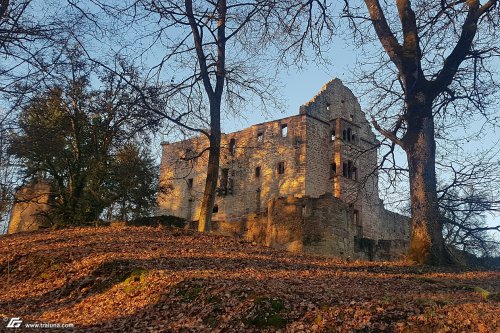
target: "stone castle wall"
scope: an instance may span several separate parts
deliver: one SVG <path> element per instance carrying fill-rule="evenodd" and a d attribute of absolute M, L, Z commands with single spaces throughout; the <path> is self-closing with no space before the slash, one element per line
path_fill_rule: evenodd
<path fill-rule="evenodd" d="M 262 213 L 250 214 L 242 220 L 230 222 L 220 221 L 214 223 L 214 231 L 220 234 L 241 238 L 247 241 L 293 252 L 298 252 L 343 258 L 374 260 L 394 260 L 403 258 L 408 242 L 404 239 L 395 238 L 374 240 L 369 238 L 357 237 L 356 232 L 356 226 L 353 222 L 353 210 L 341 200 L 330 194 L 326 194 L 317 198 L 288 196 L 288 197 L 269 199 L 267 212 Z M 392 227 L 391 221 L 388 225 Z"/>
<path fill-rule="evenodd" d="M 259 243 L 294 251 L 302 251 L 340 256 L 356 256 L 356 249 L 361 253 L 366 252 L 368 258 L 375 258 L 379 248 L 389 253 L 397 252 L 397 245 L 393 250 L 383 241 L 402 240 L 401 246 L 409 236 L 408 218 L 385 210 L 378 194 L 377 154 L 378 142 L 354 94 L 336 78 L 326 84 L 320 92 L 309 102 L 301 106 L 299 115 L 255 125 L 238 132 L 222 135 L 219 187 L 213 218 L 215 227 L 220 233 L 242 237 Z M 159 214 L 173 215 L 196 221 L 199 217 L 206 173 L 208 140 L 204 136 L 163 145 L 163 152 L 160 183 L 170 188 L 169 193 L 158 196 Z"/>
<path fill-rule="evenodd" d="M 215 203 L 218 211 L 214 215 L 214 220 L 225 221 L 239 220 L 252 213 L 257 213 L 266 210 L 268 200 L 276 196 L 305 195 L 304 189 L 306 165 L 305 158 L 305 116 L 298 115 L 271 122 L 255 125 L 242 131 L 222 135 L 219 183 L 220 191 Z M 197 155 L 208 148 L 208 140 L 202 137 L 164 145 L 161 169 L 160 184 L 172 188 L 168 194 L 159 196 L 160 214 L 169 214 L 197 221 L 200 211 L 205 179 L 208 155 L 207 151 L 199 157 L 190 160 L 189 155 Z M 278 171 L 278 163 L 284 163 L 284 171 L 281 175 Z M 286 125 L 286 136 L 282 136 L 282 127 Z M 233 139 L 234 148 L 230 146 Z M 258 176 L 255 170 L 259 167 Z"/>
<path fill-rule="evenodd" d="M 16 195 L 15 203 L 13 205 L 10 217 L 8 231 L 9 234 L 26 231 L 33 231 L 42 228 L 46 228 L 51 225 L 43 213 L 50 209 L 49 202 L 50 198 L 51 188 L 49 184 L 41 182 L 36 182 L 33 184 L 27 185 L 19 189 Z"/>
<path fill-rule="evenodd" d="M 360 237 L 376 239 L 383 239 L 389 235 L 384 229 L 384 213 L 383 204 L 378 195 L 377 150 L 378 142 L 354 94 L 338 80 L 333 80 L 324 86 L 322 90 L 310 101 L 301 107 L 300 114 L 309 115 L 307 126 L 307 153 L 306 195 L 317 197 L 325 193 L 332 193 L 349 205 L 356 213 L 356 234 Z M 343 174 L 344 163 L 350 162 L 356 169 L 356 176 L 351 179 Z M 335 164 L 336 174 L 332 175 L 330 171 L 331 165 Z M 397 234 L 394 239 L 407 237 L 403 234 Z"/>

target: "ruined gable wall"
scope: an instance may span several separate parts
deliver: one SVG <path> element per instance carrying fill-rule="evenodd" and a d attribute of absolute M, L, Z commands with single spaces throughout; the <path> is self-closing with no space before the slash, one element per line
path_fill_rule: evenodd
<path fill-rule="evenodd" d="M 355 162 L 359 180 L 369 178 L 372 187 L 377 187 L 377 178 L 370 175 L 368 170 L 376 166 L 376 150 L 370 150 L 376 143 L 376 139 L 354 94 L 338 79 L 334 79 L 323 86 L 322 90 L 310 101 L 301 107 L 300 113 L 309 115 L 307 126 L 307 173 L 306 194 L 316 196 L 326 193 L 333 193 L 337 196 L 351 202 L 356 199 L 348 196 L 348 192 L 357 194 L 360 188 L 351 181 L 342 177 L 342 163 L 348 160 Z M 337 176 L 332 179 L 330 171 L 332 162 L 335 162 L 337 169 Z M 345 140 L 342 134 L 348 128 L 355 140 Z M 331 131 L 335 131 L 336 139 L 331 141 Z M 374 188 L 372 191 L 378 199 L 378 188 Z"/>
<path fill-rule="evenodd" d="M 309 115 L 307 125 L 307 132 L 306 136 L 307 144 L 307 161 L 306 188 L 306 194 L 313 197 L 317 197 L 325 193 L 334 193 L 335 182 L 341 180 L 337 177 L 332 177 L 330 170 L 331 166 L 335 159 L 337 164 L 341 165 L 340 155 L 334 157 L 334 152 L 338 142 L 331 140 L 331 136 L 332 130 L 338 130 L 337 118 L 343 118 L 347 119 L 356 109 L 357 101 L 350 91 L 344 87 L 340 80 L 336 79 L 325 84 L 320 92 L 308 102 L 301 106 L 300 113 Z M 337 174 L 341 169 L 337 166 Z"/>
<path fill-rule="evenodd" d="M 302 106 L 300 112 L 308 115 L 306 137 L 307 146 L 306 187 L 306 195 L 317 197 L 326 193 L 332 193 L 350 206 L 356 216 L 353 221 L 356 226 L 356 236 L 374 239 L 408 239 L 406 218 L 398 214 L 387 211 L 384 207 L 379 195 L 377 163 L 377 148 L 378 142 L 365 115 L 352 91 L 344 86 L 340 80 L 334 79 L 323 86 L 322 90 L 310 101 Z M 343 175 L 343 164 L 349 162 L 356 168 L 356 179 L 351 179 Z M 336 166 L 336 175 L 332 177 L 331 166 L 334 162 Z M 332 141 L 331 134 L 334 130 L 336 138 Z M 346 131 L 351 135 L 344 136 Z"/>
<path fill-rule="evenodd" d="M 312 100 L 301 107 L 301 113 L 309 115 L 307 125 L 307 151 L 306 194 L 316 198 L 325 193 L 332 193 L 352 206 L 357 215 L 355 223 L 359 225 L 357 232 L 358 236 L 379 239 L 385 234 L 381 231 L 380 211 L 382 204 L 378 194 L 378 186 L 376 138 L 354 94 L 337 79 L 327 83 L 322 89 Z M 349 162 L 356 168 L 356 179 L 350 179 L 343 175 L 343 164 Z M 336 175 L 332 177 L 331 166 L 332 162 L 336 164 Z M 334 130 L 336 138 L 332 141 L 331 134 Z M 346 130 L 349 134 L 346 139 Z"/>

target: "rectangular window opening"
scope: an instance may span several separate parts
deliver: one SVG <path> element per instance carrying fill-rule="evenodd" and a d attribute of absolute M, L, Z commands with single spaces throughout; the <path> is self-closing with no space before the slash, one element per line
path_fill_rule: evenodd
<path fill-rule="evenodd" d="M 359 225 L 359 212 L 358 210 L 354 210 L 353 215 L 353 221 L 355 225 Z"/>
<path fill-rule="evenodd" d="M 192 189 L 193 185 L 193 178 L 189 178 L 187 181 L 187 185 L 188 189 Z"/>
<path fill-rule="evenodd" d="M 229 143 L 229 151 L 231 156 L 233 156 L 235 152 L 235 145 L 236 143 L 234 138 L 232 138 Z"/>
<path fill-rule="evenodd" d="M 226 194 L 227 192 L 228 183 L 229 169 L 225 168 L 224 168 L 222 170 L 221 168 L 220 184 L 220 188 L 222 192 L 222 194 Z"/>
<path fill-rule="evenodd" d="M 281 124 L 281 136 L 283 137 L 287 137 L 288 133 L 288 128 L 287 124 L 283 124 L 282 126 Z"/>
<path fill-rule="evenodd" d="M 260 177 L 261 173 L 261 167 L 259 166 L 255 168 L 255 176 L 256 178 Z"/>
<path fill-rule="evenodd" d="M 264 142 L 263 141 L 263 132 L 259 132 L 257 135 L 257 141 L 260 143 Z"/>
<path fill-rule="evenodd" d="M 277 165 L 277 173 L 280 174 L 284 174 L 285 170 L 285 162 L 279 162 Z"/>
<path fill-rule="evenodd" d="M 334 163 L 332 163 L 330 167 L 330 178 L 334 178 L 334 177 L 336 174 L 336 164 Z"/>
<path fill-rule="evenodd" d="M 353 179 L 353 171 L 354 167 L 353 166 L 353 162 L 349 160 L 348 163 L 348 168 L 347 172 L 348 174 L 348 178 Z"/>
<path fill-rule="evenodd" d="M 347 178 L 348 176 L 348 164 L 345 162 L 343 162 L 342 175 Z"/>

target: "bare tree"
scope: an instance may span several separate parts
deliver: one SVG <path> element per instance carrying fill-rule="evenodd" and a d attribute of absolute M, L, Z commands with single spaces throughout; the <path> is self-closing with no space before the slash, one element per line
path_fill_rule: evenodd
<path fill-rule="evenodd" d="M 1 0 L 0 5 L 0 56 L 2 60 L 0 67 L 0 97 L 2 101 L 0 111 L 0 221 L 5 221 L 13 200 L 15 186 L 19 185 L 18 170 L 13 158 L 7 152 L 10 134 L 15 130 L 16 116 L 16 109 L 40 83 L 52 66 L 53 60 L 57 59 L 59 54 L 57 48 L 68 40 L 67 28 L 71 25 L 69 17 L 64 17 L 67 21 L 64 25 L 58 16 L 62 14 L 61 8 L 55 9 L 43 1 L 31 0 Z M 53 10 L 47 10 L 50 6 Z M 38 14 L 44 12 L 43 16 Z"/>
<path fill-rule="evenodd" d="M 9 115 L 5 113 L 0 121 L 0 235 L 7 231 L 6 230 L 10 209 L 13 202 L 16 183 L 16 176 L 15 178 L 16 168 L 13 159 L 8 152 L 8 137 L 11 131 L 11 123 L 13 120 L 8 117 Z"/>
<path fill-rule="evenodd" d="M 437 169 L 450 170 L 448 179 L 441 181 L 438 185 L 438 199 L 440 211 L 445 218 L 444 223 L 444 234 L 445 242 L 459 250 L 468 252 L 481 257 L 493 256 L 498 252 L 500 241 L 494 232 L 500 232 L 500 225 L 487 225 L 485 221 L 487 212 L 500 212 L 500 171 L 498 167 L 500 164 L 497 158 L 499 152 L 497 148 L 483 152 L 477 152 L 472 156 L 461 155 L 453 160 L 449 158 L 440 158 L 448 163 L 437 162 Z"/>
<path fill-rule="evenodd" d="M 72 34 L 78 34 L 79 24 L 80 19 L 78 15 L 74 15 L 67 11 L 67 6 L 65 2 L 61 2 L 58 7 L 45 1 L 33 0 L 2 0 L 0 4 L 0 54 L 3 59 L 0 65 L 0 93 L 9 95 L 9 104 L 13 104 L 12 97 L 29 93 L 38 82 L 42 81 L 46 74 L 53 68 L 53 64 L 57 62 L 61 54 L 61 49 L 70 39 Z M 22 102 L 17 99 L 15 102 Z"/>
<path fill-rule="evenodd" d="M 264 53 L 255 43 L 270 44 L 270 34 L 276 30 L 267 25 L 272 20 L 276 23 L 278 19 L 273 10 L 275 5 L 274 1 L 204 1 L 194 2 L 190 0 L 182 1 L 175 0 L 163 1 L 139 0 L 123 5 L 114 5 L 102 2 L 95 2 L 109 15 L 128 26 L 135 26 L 137 33 L 133 38 L 146 46 L 141 50 L 135 45 L 124 45 L 120 52 L 125 55 L 131 49 L 129 56 L 161 55 L 161 60 L 154 65 L 146 64 L 150 68 L 151 78 L 156 78 L 165 103 L 165 109 L 154 110 L 176 126 L 178 130 L 186 134 L 198 133 L 206 138 L 208 146 L 191 158 L 198 158 L 208 151 L 207 174 L 198 225 L 198 231 L 210 231 L 212 213 L 218 180 L 221 143 L 221 117 L 239 114 L 242 105 L 257 101 L 260 106 L 276 102 L 273 89 L 273 72 L 272 67 L 265 68 L 267 63 L 255 60 Z"/>
<path fill-rule="evenodd" d="M 438 192 L 436 172 L 436 140 L 459 142 L 455 132 L 459 126 L 481 121 L 495 125 L 495 117 L 487 106 L 498 86 L 488 60 L 498 55 L 498 36 L 499 10 L 496 0 L 482 2 L 478 0 L 466 1 L 420 1 L 413 3 L 408 0 L 398 0 L 395 4 L 373 0 L 365 0 L 364 5 L 355 1 L 345 1 L 344 16 L 354 30 L 356 42 L 369 43 L 377 39 L 383 51 L 365 62 L 373 64 L 370 71 L 366 71 L 360 80 L 371 85 L 374 110 L 373 126 L 391 143 L 391 149 L 399 145 L 404 151 L 407 158 L 409 176 L 412 225 L 410 256 L 419 263 L 442 264 L 449 262 L 443 238 L 443 217 L 439 210 Z"/>
<path fill-rule="evenodd" d="M 156 185 L 156 168 L 146 149 L 140 149 L 139 145 L 150 143 L 149 135 L 161 126 L 156 115 L 141 106 L 141 96 L 121 78 L 127 77 L 129 82 L 141 83 L 140 73 L 124 63 L 122 67 L 123 72 L 121 76 L 101 70 L 84 59 L 79 47 L 67 49 L 61 62 L 57 64 L 50 76 L 46 78 L 48 86 L 39 86 L 39 92 L 22 109 L 18 118 L 19 130 L 10 136 L 9 153 L 17 157 L 22 164 L 22 173 L 25 178 L 50 184 L 51 191 L 50 210 L 45 213 L 54 226 L 85 224 L 96 221 L 105 209 L 120 203 L 122 216 L 135 216 L 148 213 L 155 199 Z"/>

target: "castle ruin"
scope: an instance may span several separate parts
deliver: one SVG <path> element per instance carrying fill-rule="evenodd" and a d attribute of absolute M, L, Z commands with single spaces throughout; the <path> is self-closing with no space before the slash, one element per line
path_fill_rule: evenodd
<path fill-rule="evenodd" d="M 408 218 L 385 209 L 379 195 L 377 165 L 378 142 L 355 96 L 338 78 L 326 84 L 312 100 L 301 106 L 298 115 L 255 125 L 237 132 L 222 135 L 219 183 L 216 201 L 213 212 L 214 230 L 219 233 L 231 235 L 262 244 L 287 250 L 325 255 L 375 260 L 398 259 L 405 253 L 409 237 L 409 222 Z M 196 222 L 199 216 L 206 174 L 208 154 L 199 154 L 208 148 L 208 140 L 201 136 L 173 143 L 163 143 L 160 183 L 170 188 L 169 192 L 158 196 L 159 214 L 178 216 Z"/>
<path fill-rule="evenodd" d="M 8 233 L 10 234 L 27 231 L 32 231 L 50 227 L 50 222 L 46 214 L 50 210 L 51 188 L 49 183 L 37 179 L 20 188 L 16 193 L 14 205 L 11 210 L 8 228 Z"/>

